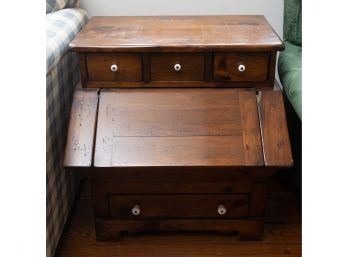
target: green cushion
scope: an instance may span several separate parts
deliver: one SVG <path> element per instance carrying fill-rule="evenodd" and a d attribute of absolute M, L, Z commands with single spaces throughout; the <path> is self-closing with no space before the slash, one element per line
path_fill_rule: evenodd
<path fill-rule="evenodd" d="M 283 86 L 285 92 L 288 98 L 295 110 L 300 119 L 302 120 L 302 47 L 297 46 L 285 40 L 285 50 L 280 53 L 278 61 L 278 70 L 279 76 Z"/>
<path fill-rule="evenodd" d="M 284 40 L 287 40 L 293 44 L 301 46 L 302 44 L 302 1 L 300 0 L 285 0 L 284 5 Z"/>

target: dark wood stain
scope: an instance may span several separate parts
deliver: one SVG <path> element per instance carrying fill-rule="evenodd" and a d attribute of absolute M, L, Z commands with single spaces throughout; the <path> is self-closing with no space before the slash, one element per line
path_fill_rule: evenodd
<path fill-rule="evenodd" d="M 219 81 L 264 81 L 268 79 L 268 69 L 269 57 L 268 53 L 216 53 L 214 56 L 214 80 Z M 238 67 L 239 65 L 244 65 L 246 68 L 244 72 L 239 72 Z"/>
<path fill-rule="evenodd" d="M 152 81 L 204 81 L 204 67 L 205 58 L 204 54 L 198 53 L 191 54 L 189 53 L 154 53 L 150 55 L 151 78 Z M 175 64 L 181 64 L 181 70 L 177 72 L 174 68 Z"/>
<path fill-rule="evenodd" d="M 255 87 L 272 87 L 274 82 L 275 62 L 274 53 L 283 49 L 283 44 L 263 16 L 149 16 L 147 17 L 93 17 L 70 45 L 73 51 L 77 51 L 87 55 L 86 64 L 80 66 L 82 78 L 83 87 L 180 87 L 191 87 L 196 85 L 200 87 L 219 87 L 222 80 L 225 87 L 239 87 L 238 82 L 253 82 Z M 243 61 L 247 66 L 246 72 L 240 74 L 235 64 Z M 110 66 L 116 60 L 120 68 L 119 72 L 110 72 Z M 175 71 L 172 66 L 176 63 L 180 63 L 184 68 L 179 72 Z M 265 53 L 271 57 L 271 61 L 260 59 L 260 55 Z M 177 83 L 157 83 L 164 81 Z M 218 53 L 225 53 L 222 58 Z M 140 55 L 144 56 L 141 62 Z M 121 52 L 127 55 L 122 56 Z M 243 57 L 242 53 L 248 57 Z M 137 59 L 134 54 L 138 54 Z"/>
<path fill-rule="evenodd" d="M 174 231 L 213 231 L 225 234 L 238 233 L 240 240 L 259 240 L 273 235 L 263 226 L 267 220 L 266 184 L 278 168 L 289 167 L 292 163 L 282 93 L 273 86 L 277 51 L 283 49 L 283 44 L 263 16 L 157 16 L 153 17 L 93 17 L 71 44 L 72 50 L 80 53 L 81 80 L 85 89 L 76 91 L 71 114 L 65 160 L 65 166 L 72 167 L 91 182 L 95 227 L 92 240 L 105 241 L 116 241 L 121 239 L 124 232 L 132 233 Z M 135 251 L 118 249 L 111 253 L 106 243 L 101 246 L 92 241 L 91 252 L 75 246 L 78 252 L 67 252 L 65 256 L 115 256 L 141 256 Z M 298 247 L 291 248 L 276 246 L 274 252 L 263 253 L 259 256 L 280 256 L 285 253 L 299 253 Z M 206 252 L 197 256 L 215 256 L 219 249 L 202 246 Z M 253 245 L 255 251 L 243 255 L 258 255 L 262 250 L 260 243 Z M 168 251 L 160 251 L 158 256 L 168 256 Z M 181 64 L 181 69 L 175 71 L 174 64 Z M 138 207 L 141 211 L 138 216 L 133 213 Z M 117 70 L 111 71 L 112 64 L 117 65 Z M 235 244 L 240 250 L 243 244 Z M 172 256 L 186 256 L 180 253 Z M 99 88 L 91 91 L 88 87 Z M 97 253 L 100 247 L 102 254 Z"/>
<path fill-rule="evenodd" d="M 217 166 L 247 166 L 251 165 L 258 166 L 263 165 L 261 142 L 255 94 L 255 90 L 203 89 L 158 89 L 124 90 L 102 90 L 100 94 L 100 100 L 94 164 L 99 167 L 144 166 L 209 166 L 213 164 Z"/>
<path fill-rule="evenodd" d="M 278 36 L 269 25 L 264 16 L 252 15 L 213 16 L 142 16 L 135 17 L 131 16 L 107 17 L 92 17 L 82 31 L 70 44 L 73 51 L 92 52 L 135 51 L 147 51 L 151 52 L 155 49 L 162 52 L 166 51 L 173 52 L 212 50 L 245 51 L 283 50 L 283 44 Z"/>
<path fill-rule="evenodd" d="M 247 217 L 248 213 L 249 201 L 248 195 L 244 194 L 182 194 L 178 195 L 170 194 L 152 195 L 145 194 L 147 195 L 109 195 L 109 202 L 111 214 L 111 217 L 118 218 L 128 218 L 142 220 L 145 218 L 154 218 L 158 217 L 165 218 L 220 218 L 217 209 L 219 204 L 223 204 L 227 207 L 227 212 L 224 216 L 225 218 L 232 217 Z M 131 211 L 134 205 L 139 205 L 142 211 L 138 216 L 134 216 Z"/>
<path fill-rule="evenodd" d="M 259 109 L 260 123 L 261 131 L 263 139 L 263 147 L 264 161 L 266 166 L 284 167 L 285 166 L 291 167 L 293 164 L 291 149 L 284 106 L 283 96 L 281 91 L 275 90 L 261 90 L 261 99 L 259 103 Z"/>
<path fill-rule="evenodd" d="M 117 53 L 107 54 L 97 53 L 87 53 L 86 60 L 87 63 L 88 77 L 90 81 L 104 82 L 121 81 L 142 81 L 142 58 L 141 54 L 135 53 Z M 116 64 L 118 67 L 117 71 L 111 71 L 111 65 Z"/>
<path fill-rule="evenodd" d="M 120 242 L 97 242 L 94 226 L 94 218 L 89 183 L 84 183 L 81 193 L 77 200 L 72 212 L 70 221 L 67 226 L 63 235 L 57 252 L 55 257 L 93 257 L 97 256 L 120 257 L 143 257 L 148 256 L 159 257 L 168 256 L 173 257 L 178 256 L 185 257 L 220 256 L 224 257 L 241 256 L 275 257 L 284 256 L 302 256 L 301 251 L 301 224 L 300 219 L 301 215 L 294 195 L 281 186 L 275 181 L 271 181 L 268 192 L 268 196 L 266 200 L 265 229 L 263 241 L 255 241 L 239 242 L 237 237 L 229 236 L 225 236 L 211 232 L 183 233 L 172 233 L 168 232 L 164 233 L 144 233 L 131 236 L 124 234 L 124 239 Z M 143 224 L 142 231 L 157 230 L 161 227 L 158 223 L 149 221 L 147 224 Z"/>

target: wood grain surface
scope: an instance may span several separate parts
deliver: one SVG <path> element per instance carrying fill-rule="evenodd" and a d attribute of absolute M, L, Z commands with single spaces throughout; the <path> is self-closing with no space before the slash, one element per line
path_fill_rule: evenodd
<path fill-rule="evenodd" d="M 157 194 L 137 195 L 131 194 L 133 195 L 111 195 L 109 198 L 111 217 L 122 218 L 134 218 L 138 219 L 149 218 L 184 218 L 182 217 L 189 218 L 205 218 L 209 217 L 211 218 L 244 217 L 248 216 L 249 199 L 247 194 L 182 194 L 178 195 L 168 194 L 155 195 Z M 140 214 L 138 216 L 134 216 L 131 210 L 135 204 L 140 206 L 141 210 Z M 225 215 L 218 214 L 217 209 L 220 204 L 222 204 L 226 207 L 227 211 Z"/>
<path fill-rule="evenodd" d="M 115 242 L 123 239 L 123 232 L 127 231 L 131 234 L 137 234 L 145 230 L 148 232 L 158 232 L 162 231 L 173 232 L 201 232 L 206 231 L 217 232 L 226 234 L 230 234 L 238 231 L 239 235 L 239 240 L 260 240 L 263 236 L 263 221 L 259 220 L 233 219 L 234 220 L 212 219 L 205 220 L 187 219 L 172 219 L 150 220 L 122 220 L 100 219 L 96 218 L 95 221 L 97 233 L 96 235 L 98 241 L 108 241 Z"/>
<path fill-rule="evenodd" d="M 127 16 L 111 17 L 92 17 L 88 23 L 78 35 L 69 45 L 75 51 L 97 51 L 101 52 L 120 51 L 128 51 L 132 50 L 137 51 L 197 51 L 209 49 L 211 50 L 248 51 L 267 51 L 271 50 L 275 51 L 283 49 L 283 44 L 279 37 L 274 31 L 263 16 L 251 15 L 229 16 L 161 16 L 131 17 Z"/>
<path fill-rule="evenodd" d="M 224 236 L 220 234 L 206 232 L 202 233 L 144 233 L 138 236 L 129 236 L 125 235 L 124 240 L 120 242 L 100 242 L 96 241 L 94 222 L 94 218 L 90 192 L 88 184 L 84 184 L 78 201 L 73 209 L 70 221 L 67 226 L 63 235 L 57 252 L 56 257 L 94 257 L 98 256 L 119 257 L 145 257 L 149 256 L 156 257 L 214 257 L 218 256 L 225 257 L 278 257 L 301 256 L 301 226 L 300 219 L 301 215 L 294 196 L 275 181 L 271 181 L 268 196 L 266 200 L 266 209 L 265 218 L 266 222 L 263 241 L 256 241 L 240 242 L 237 237 L 229 236 Z"/>
<path fill-rule="evenodd" d="M 257 114 L 255 90 L 209 89 L 176 89 L 101 90 L 100 99 L 94 163 L 96 167 L 177 166 L 263 166 L 261 142 Z"/>
<path fill-rule="evenodd" d="M 150 55 L 151 79 L 153 81 L 203 81 L 205 77 L 204 78 L 205 64 L 205 55 L 202 53 L 154 53 Z M 181 70 L 177 72 L 174 68 L 175 64 L 181 64 Z"/>
<path fill-rule="evenodd" d="M 90 88 L 98 88 L 96 89 L 105 88 L 252 88 L 257 89 L 274 88 L 274 81 L 241 82 L 225 81 L 164 81 L 150 81 L 146 83 L 142 81 L 134 82 L 116 81 L 112 82 L 98 82 L 88 81 L 83 87 Z M 144 70 L 149 68 L 143 67 Z"/>
<path fill-rule="evenodd" d="M 263 150 L 265 166 L 284 167 L 292 167 L 293 162 L 290 143 L 285 112 L 282 91 L 276 90 L 262 90 L 261 92 L 259 104 L 259 114 L 260 124 L 263 142 Z"/>
<path fill-rule="evenodd" d="M 244 81 L 264 81 L 268 79 L 268 73 L 269 53 L 215 53 L 214 56 L 214 81 L 233 81 L 237 82 Z M 238 69 L 239 65 L 245 65 L 245 71 L 241 73 Z"/>
<path fill-rule="evenodd" d="M 88 73 L 88 77 L 90 81 L 104 82 L 121 81 L 142 81 L 142 55 L 139 53 L 107 53 L 109 54 L 101 53 L 87 53 L 86 58 Z M 111 65 L 116 64 L 118 68 L 117 71 L 111 71 Z"/>
<path fill-rule="evenodd" d="M 96 122 L 98 99 L 98 90 L 92 89 L 83 90 L 81 89 L 76 89 L 74 95 L 70 114 L 70 118 L 65 151 L 64 167 L 88 167 L 92 165 L 92 160 L 94 148 L 94 137 Z"/>
<path fill-rule="evenodd" d="M 166 181 L 148 182 L 144 182 L 141 178 L 140 181 L 135 182 L 113 181 L 109 181 L 103 185 L 110 194 L 160 194 L 164 192 L 167 194 L 223 194 L 221 193 L 230 194 L 246 194 L 250 193 L 250 183 L 247 182 L 247 180 L 236 182 L 230 182 L 233 179 L 227 178 L 224 180 L 222 179 L 218 181 L 211 180 L 202 182 L 204 181 L 197 179 L 195 182 L 182 180 L 180 183 L 175 183 Z"/>

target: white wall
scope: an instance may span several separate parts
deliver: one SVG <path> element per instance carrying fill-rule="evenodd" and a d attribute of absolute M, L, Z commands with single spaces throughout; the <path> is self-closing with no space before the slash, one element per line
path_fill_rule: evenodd
<path fill-rule="evenodd" d="M 90 16 L 125 16 L 148 15 L 202 15 L 237 14 L 263 14 L 281 38 L 283 33 L 283 0 L 80 0 L 80 7 L 86 10 Z"/>

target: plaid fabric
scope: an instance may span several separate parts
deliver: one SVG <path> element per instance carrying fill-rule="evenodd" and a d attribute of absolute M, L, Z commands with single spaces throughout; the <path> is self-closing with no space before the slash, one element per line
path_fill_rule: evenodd
<path fill-rule="evenodd" d="M 73 40 L 76 35 L 86 23 L 88 19 L 87 14 L 84 10 L 76 8 L 77 9 L 65 9 L 52 13 L 46 15 L 46 73 L 49 73 L 52 68 L 58 63 L 60 59 L 65 53 L 69 48 L 69 43 Z"/>
<path fill-rule="evenodd" d="M 79 80 L 78 59 L 76 53 L 68 52 L 46 77 L 46 248 L 47 252 L 46 257 L 52 257 L 62 232 L 73 201 L 78 183 L 78 179 L 74 173 L 63 169 L 61 165 L 64 151 L 64 147 L 71 103 L 74 87 Z"/>
<path fill-rule="evenodd" d="M 46 0 L 46 14 L 52 12 L 66 8 L 74 8 L 78 6 L 79 2 L 79 0 Z"/>
<path fill-rule="evenodd" d="M 63 156 L 67 129 L 73 92 L 76 85 L 80 79 L 79 74 L 78 57 L 77 53 L 65 50 L 65 53 L 58 59 L 54 59 L 56 64 L 47 71 L 46 78 L 46 257 L 53 257 L 56 248 L 68 216 L 71 205 L 74 199 L 79 180 L 75 173 L 63 169 L 61 164 Z M 79 19 L 79 23 L 73 26 L 81 28 L 87 19 L 86 17 Z M 67 45 L 69 43 L 64 40 L 59 40 L 56 42 L 63 42 Z M 52 38 L 50 36 L 46 41 L 51 42 Z M 84 13 L 79 10 L 74 10 L 75 12 Z M 77 34 L 78 30 L 72 30 Z M 63 15 L 62 20 L 67 18 Z M 64 48 L 57 45 L 59 49 Z M 69 32 L 70 37 L 73 37 L 71 33 Z M 51 47 L 51 44 L 46 47 Z M 60 17 L 54 16 L 58 19 Z"/>

